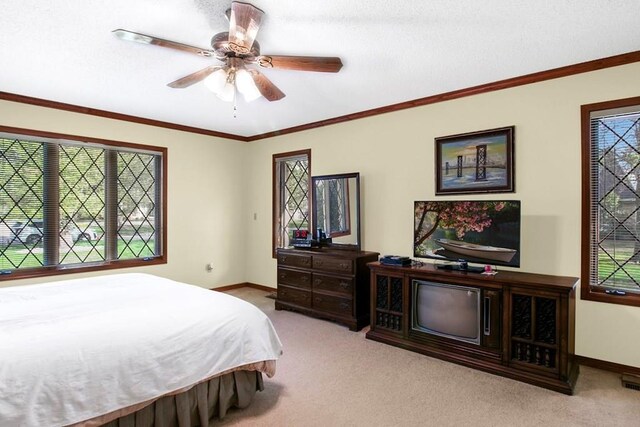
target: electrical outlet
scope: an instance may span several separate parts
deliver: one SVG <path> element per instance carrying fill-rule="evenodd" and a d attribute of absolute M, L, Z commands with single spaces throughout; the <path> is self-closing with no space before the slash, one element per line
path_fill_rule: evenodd
<path fill-rule="evenodd" d="M 207 264 L 206 267 L 207 272 L 212 272 L 213 270 L 213 263 L 211 262 Z"/>

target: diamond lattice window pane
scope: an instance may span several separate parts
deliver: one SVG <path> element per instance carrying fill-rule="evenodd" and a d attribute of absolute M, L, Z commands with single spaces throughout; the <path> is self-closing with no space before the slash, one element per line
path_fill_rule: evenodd
<path fill-rule="evenodd" d="M 71 264 L 101 261 L 105 261 L 105 150 L 101 148 L 68 146 L 61 145 L 59 153 L 59 177 L 60 205 L 59 209 L 60 223 L 59 237 L 60 251 L 60 264 Z"/>
<path fill-rule="evenodd" d="M 310 230 L 309 220 L 308 197 L 308 185 L 309 177 L 307 160 L 295 159 L 297 160 L 288 160 L 283 162 L 284 180 L 283 193 L 284 206 L 282 207 L 281 240 L 284 246 L 288 246 L 292 231 L 297 230 Z"/>
<path fill-rule="evenodd" d="M 43 265 L 42 236 L 41 222 L 37 223 L 36 218 L 42 218 L 43 210 L 43 143 L 0 138 L 0 270 L 10 270 L 18 268 L 38 267 Z"/>
<path fill-rule="evenodd" d="M 640 114 L 635 113 L 604 117 L 592 121 L 593 140 L 596 144 L 598 181 L 597 198 L 594 202 L 598 217 L 598 233 L 594 242 L 597 246 L 597 280 L 599 285 L 621 289 L 636 291 L 640 290 L 640 189 L 639 185 L 640 175 Z"/>
<path fill-rule="evenodd" d="M 117 250 L 119 259 L 141 258 L 154 256 L 159 254 L 157 238 L 156 221 L 157 211 L 156 194 L 159 183 L 156 174 L 156 161 L 158 156 L 149 154 L 118 152 L 118 180 L 117 184 L 118 198 L 118 209 L 117 232 L 118 237 Z"/>

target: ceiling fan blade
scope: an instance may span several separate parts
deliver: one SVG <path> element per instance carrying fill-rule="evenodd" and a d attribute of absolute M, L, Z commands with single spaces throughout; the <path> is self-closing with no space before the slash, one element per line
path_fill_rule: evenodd
<path fill-rule="evenodd" d="M 220 66 L 210 66 L 191 74 L 181 78 L 168 84 L 169 87 L 176 88 L 185 88 L 190 86 L 203 80 L 211 74 L 217 70 L 223 68 Z"/>
<path fill-rule="evenodd" d="M 336 57 L 317 57 L 295 56 L 264 55 L 256 58 L 256 63 L 262 67 L 304 71 L 327 72 L 337 73 L 343 66 L 340 58 Z"/>
<path fill-rule="evenodd" d="M 287 96 L 265 76 L 256 70 L 251 70 L 250 73 L 256 86 L 262 95 L 269 101 L 276 101 L 281 99 Z"/>
<path fill-rule="evenodd" d="M 250 4 L 234 1 L 231 5 L 229 40 L 230 48 L 235 52 L 239 54 L 248 54 L 250 51 L 258 32 L 264 12 Z"/>
<path fill-rule="evenodd" d="M 134 32 L 122 29 L 117 29 L 112 31 L 115 36 L 123 40 L 137 42 L 147 44 L 156 45 L 199 55 L 205 57 L 210 57 L 215 56 L 215 52 L 209 49 L 205 49 L 156 37 L 144 34 Z"/>

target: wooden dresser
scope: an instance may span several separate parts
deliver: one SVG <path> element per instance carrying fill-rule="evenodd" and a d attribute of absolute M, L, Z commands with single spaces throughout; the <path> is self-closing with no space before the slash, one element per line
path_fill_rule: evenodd
<path fill-rule="evenodd" d="M 326 248 L 304 249 L 281 248 L 277 250 L 277 298 L 275 304 L 276 310 L 286 309 L 316 317 L 331 320 L 348 326 L 350 330 L 356 331 L 370 324 L 370 274 L 366 264 L 378 259 L 379 253 L 353 250 L 342 250 Z"/>

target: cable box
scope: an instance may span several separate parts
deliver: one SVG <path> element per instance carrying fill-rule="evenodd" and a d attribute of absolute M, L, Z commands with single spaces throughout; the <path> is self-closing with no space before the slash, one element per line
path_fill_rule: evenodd
<path fill-rule="evenodd" d="M 405 256 L 399 256 L 385 255 L 380 258 L 380 263 L 384 265 L 402 266 L 406 266 L 411 265 L 411 261 L 412 262 L 410 258 Z"/>

